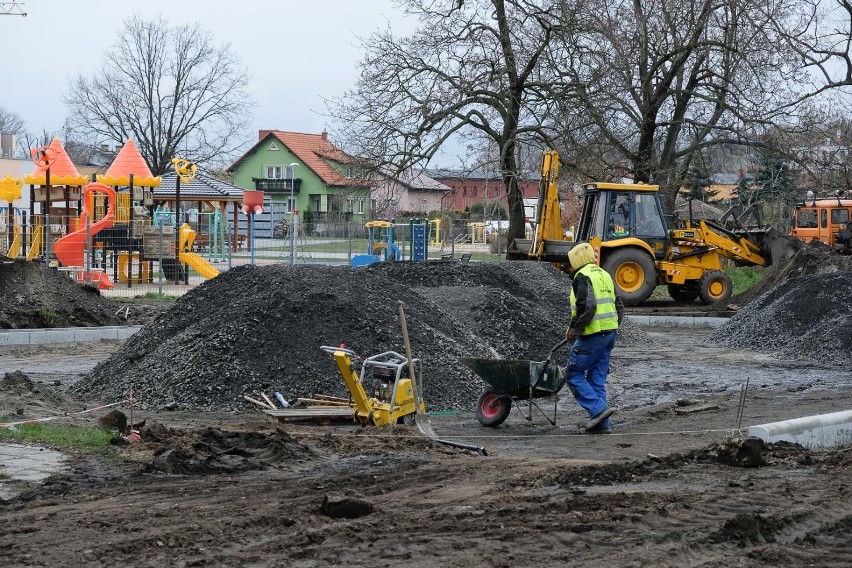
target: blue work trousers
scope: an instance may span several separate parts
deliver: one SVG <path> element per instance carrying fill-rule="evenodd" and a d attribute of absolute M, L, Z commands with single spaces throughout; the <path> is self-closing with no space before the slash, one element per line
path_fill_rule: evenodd
<path fill-rule="evenodd" d="M 608 374 L 611 352 L 615 344 L 617 332 L 613 331 L 576 338 L 569 355 L 566 370 L 566 381 L 573 395 L 579 404 L 593 417 L 608 408 L 605 382 Z M 600 427 L 604 428 L 609 427 L 608 420 L 601 423 Z"/>

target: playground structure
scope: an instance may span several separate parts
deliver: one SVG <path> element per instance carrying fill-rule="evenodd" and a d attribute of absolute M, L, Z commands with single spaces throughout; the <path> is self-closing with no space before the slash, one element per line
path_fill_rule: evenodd
<path fill-rule="evenodd" d="M 208 258 L 224 257 L 224 230 L 220 211 L 199 214 L 208 216 L 207 231 L 200 239 L 188 224 L 183 224 L 176 232 L 173 221 L 169 226 L 153 224 L 153 188 L 159 186 L 161 178 L 153 176 L 131 139 L 125 144 L 106 173 L 90 181 L 79 173 L 57 138 L 50 145 L 31 151 L 35 168 L 33 174 L 25 176 L 24 181 L 31 186 L 29 214 L 13 203 L 21 198 L 23 181 L 11 177 L 0 181 L 0 204 L 5 201 L 7 207 L 0 207 L 1 253 L 11 258 L 39 259 L 66 271 L 80 282 L 89 283 L 103 290 L 114 288 L 116 283 L 128 286 L 153 281 L 155 261 L 166 275 L 182 275 L 187 279 L 188 267 L 204 278 L 213 278 L 220 273 L 209 262 L 193 251 L 196 241 L 203 242 Z M 196 173 L 194 164 L 190 172 L 180 171 L 180 175 Z"/>
<path fill-rule="evenodd" d="M 369 221 L 364 225 L 367 230 L 368 250 L 367 254 L 353 255 L 351 262 L 351 266 L 363 266 L 384 261 L 396 261 L 403 260 L 403 253 L 395 241 L 395 224 L 391 221 Z M 428 259 L 429 223 L 416 223 L 412 220 L 408 224 L 411 237 L 411 250 L 409 260 L 424 260 Z"/>
<path fill-rule="evenodd" d="M 114 283 L 103 270 L 93 269 L 90 260 L 87 266 L 86 257 L 87 244 L 100 230 L 114 227 L 116 202 L 116 193 L 111 187 L 96 182 L 86 186 L 83 193 L 83 207 L 81 215 L 76 224 L 77 229 L 60 238 L 55 244 L 53 251 L 61 264 L 76 273 L 78 281 L 89 282 L 101 289 L 109 289 L 115 287 Z M 94 193 L 103 193 L 108 199 L 108 211 L 97 221 L 91 223 L 91 205 L 95 202 Z"/>

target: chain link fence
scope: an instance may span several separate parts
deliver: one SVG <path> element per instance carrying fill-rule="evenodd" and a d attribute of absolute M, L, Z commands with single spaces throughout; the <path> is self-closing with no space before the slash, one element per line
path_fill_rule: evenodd
<path fill-rule="evenodd" d="M 10 257 L 45 263 L 78 282 L 97 286 L 106 297 L 133 297 L 149 295 L 177 296 L 213 277 L 236 266 L 281 264 L 294 265 L 314 264 L 356 266 L 369 263 L 403 260 L 499 260 L 505 256 L 505 228 L 489 223 L 447 219 L 365 224 L 321 222 L 299 224 L 288 217 L 260 231 L 249 222 L 240 224 L 240 232 L 234 232 L 218 223 L 191 222 L 178 231 L 167 217 L 160 217 L 155 225 L 150 218 L 139 218 L 123 224 L 72 217 L 37 215 L 24 222 L 10 223 L 4 218 L 0 226 L 0 246 Z"/>

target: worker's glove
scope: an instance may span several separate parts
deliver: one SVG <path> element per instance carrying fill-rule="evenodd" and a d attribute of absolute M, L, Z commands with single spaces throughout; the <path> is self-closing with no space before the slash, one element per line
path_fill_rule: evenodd
<path fill-rule="evenodd" d="M 568 341 L 573 341 L 576 339 L 574 335 L 570 329 L 566 330 L 565 336 Z"/>

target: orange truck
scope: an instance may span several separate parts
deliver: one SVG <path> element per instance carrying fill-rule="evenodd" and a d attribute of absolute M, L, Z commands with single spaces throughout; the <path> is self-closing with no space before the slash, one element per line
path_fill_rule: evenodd
<path fill-rule="evenodd" d="M 852 199 L 843 199 L 843 192 L 837 192 L 834 198 L 816 198 L 812 192 L 808 192 L 807 200 L 795 206 L 790 234 L 805 242 L 819 241 L 831 246 L 839 253 L 847 255 L 852 253 Z"/>

